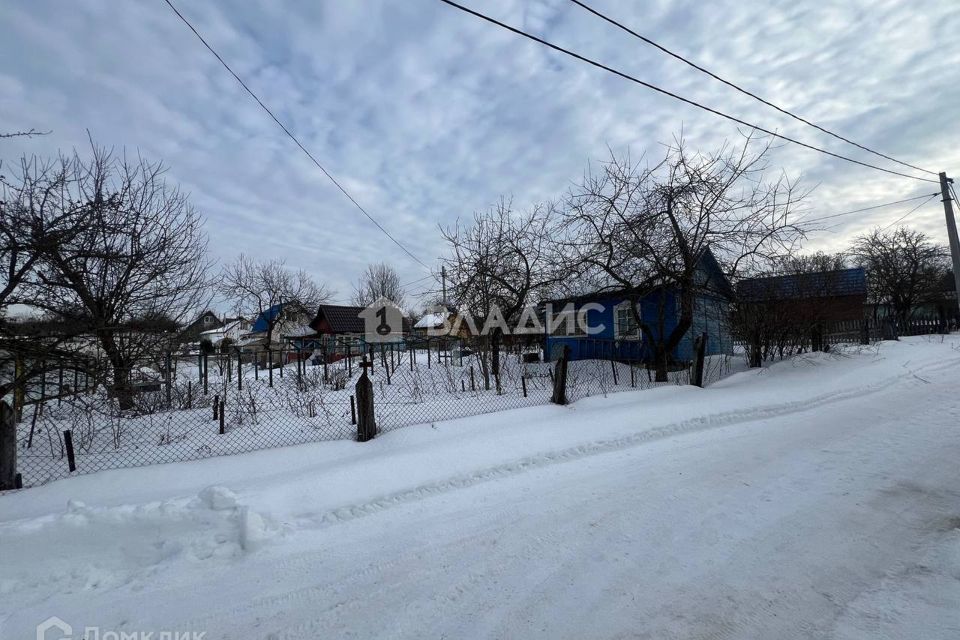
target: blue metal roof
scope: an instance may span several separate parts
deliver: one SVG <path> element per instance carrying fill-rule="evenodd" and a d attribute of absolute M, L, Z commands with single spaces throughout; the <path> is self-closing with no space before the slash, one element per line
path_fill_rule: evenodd
<path fill-rule="evenodd" d="M 282 310 L 283 304 L 279 303 L 272 306 L 259 314 L 251 329 L 252 332 L 263 332 L 267 331 L 269 322 L 278 317 Z"/>
<path fill-rule="evenodd" d="M 849 296 L 867 295 L 866 273 L 863 267 L 839 270 L 747 279 L 741 281 L 736 285 L 739 299 L 746 301 Z"/>

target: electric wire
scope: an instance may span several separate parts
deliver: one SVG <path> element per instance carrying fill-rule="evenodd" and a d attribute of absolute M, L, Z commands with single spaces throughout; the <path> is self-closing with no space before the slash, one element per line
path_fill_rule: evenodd
<path fill-rule="evenodd" d="M 360 205 L 357 201 L 323 166 L 288 128 L 283 124 L 255 93 L 226 62 L 219 54 L 173 4 L 170 0 L 163 0 L 177 16 L 194 34 L 206 48 L 295 144 L 352 203 L 365 216 L 385 235 L 411 258 L 425 268 L 429 269 L 428 265 L 423 262 L 398 240 L 378 221 Z"/>
<path fill-rule="evenodd" d="M 844 142 L 875 155 L 916 170 L 933 175 L 937 173 L 897 159 L 851 140 L 824 127 L 808 120 L 742 87 L 716 74 L 696 63 L 633 30 L 625 25 L 595 9 L 580 0 L 569 0 L 574 4 L 631 35 L 731 88 L 760 102 L 796 120 Z"/>
<path fill-rule="evenodd" d="M 890 174 L 925 182 L 938 182 L 931 179 L 924 178 L 881 167 L 836 153 L 776 132 L 684 97 L 570 50 L 460 4 L 452 0 L 439 0 L 440 2 L 518 35 L 588 64 L 672 98 L 723 118 L 785 141 L 834 158 Z"/>

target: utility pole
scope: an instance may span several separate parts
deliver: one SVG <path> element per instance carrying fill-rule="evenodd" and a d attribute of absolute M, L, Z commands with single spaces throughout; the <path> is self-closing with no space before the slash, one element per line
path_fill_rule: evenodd
<path fill-rule="evenodd" d="M 953 266 L 953 273 L 957 298 L 958 310 L 960 310 L 960 239 L 958 235 L 956 223 L 953 210 L 949 186 L 953 181 L 947 177 L 946 172 L 940 172 L 939 177 L 947 227 Z"/>
<path fill-rule="evenodd" d="M 442 305 L 447 306 L 446 281 L 446 275 L 445 266 L 441 266 L 442 286 Z"/>

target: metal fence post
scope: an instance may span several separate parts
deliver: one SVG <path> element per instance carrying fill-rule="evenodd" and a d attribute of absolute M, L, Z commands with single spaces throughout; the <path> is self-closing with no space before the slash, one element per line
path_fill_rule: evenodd
<path fill-rule="evenodd" d="M 376 425 L 374 411 L 373 385 L 367 373 L 367 369 L 372 367 L 372 362 L 365 360 L 360 364 L 363 370 L 355 388 L 357 403 L 357 427 L 358 431 L 357 440 L 362 443 L 374 438 L 376 434 Z"/>
<path fill-rule="evenodd" d="M 76 467 L 73 443 L 72 434 L 72 430 L 67 430 L 63 431 L 64 443 L 66 449 L 68 464 L 68 468 L 70 472 L 76 471 Z"/>
<path fill-rule="evenodd" d="M 165 365 L 166 372 L 165 379 L 165 390 L 167 407 L 170 408 L 172 401 L 172 354 L 168 351 L 165 357 L 166 360 Z"/>
<path fill-rule="evenodd" d="M 268 348 L 267 352 L 268 358 L 268 386 L 273 388 L 273 353 L 272 349 Z"/>

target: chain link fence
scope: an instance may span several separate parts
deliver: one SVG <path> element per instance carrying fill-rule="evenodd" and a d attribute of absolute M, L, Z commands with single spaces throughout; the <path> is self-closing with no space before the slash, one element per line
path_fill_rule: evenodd
<path fill-rule="evenodd" d="M 357 438 L 356 383 L 364 369 L 371 381 L 377 431 L 381 433 L 407 426 L 550 403 L 555 363 L 543 361 L 539 345 L 502 347 L 496 368 L 489 352 L 458 341 L 413 340 L 399 344 L 355 347 L 348 351 L 248 350 L 219 354 L 162 357 L 136 363 L 121 394 L 106 374 L 95 374 L 74 363 L 49 361 L 43 375 L 30 381 L 20 402 L 17 429 L 18 468 L 25 486 L 34 486 L 78 473 L 192 460 L 314 442 Z M 643 362 L 595 359 L 569 362 L 566 393 L 569 401 L 621 391 L 691 383 L 690 366 L 676 367 L 667 383 L 656 383 Z M 716 380 L 730 372 L 730 356 L 712 356 L 705 362 L 705 384 Z"/>

